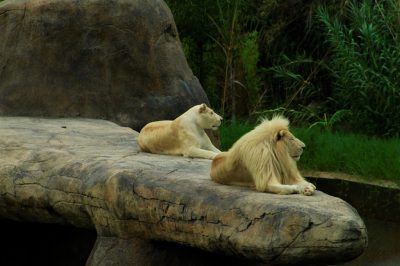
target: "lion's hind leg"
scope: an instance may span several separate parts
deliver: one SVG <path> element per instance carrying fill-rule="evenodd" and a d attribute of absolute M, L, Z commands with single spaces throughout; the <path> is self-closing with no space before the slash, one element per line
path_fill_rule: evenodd
<path fill-rule="evenodd" d="M 213 159 L 210 173 L 211 179 L 215 182 L 223 184 L 236 185 L 240 186 L 253 187 L 254 183 L 249 172 L 245 168 L 239 164 L 234 162 L 231 160 L 229 152 L 222 152 Z"/>
<path fill-rule="evenodd" d="M 184 157 L 201 158 L 208 159 L 212 160 L 218 153 L 212 151 L 201 149 L 196 147 L 192 147 L 187 150 L 188 151 L 183 152 Z"/>
<path fill-rule="evenodd" d="M 213 161 L 212 159 L 212 163 L 210 173 L 211 179 L 215 182 L 223 184 L 225 184 L 229 183 L 229 175 L 227 169 L 226 162 L 227 164 L 227 152 L 223 152 L 214 157 Z"/>

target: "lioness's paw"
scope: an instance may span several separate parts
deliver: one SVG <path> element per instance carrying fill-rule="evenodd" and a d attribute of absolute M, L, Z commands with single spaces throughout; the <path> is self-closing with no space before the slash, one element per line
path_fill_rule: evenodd
<path fill-rule="evenodd" d="M 315 185 L 314 185 L 310 183 L 303 183 L 305 184 L 300 184 L 300 190 L 299 188 L 300 193 L 304 195 L 309 196 L 313 195 L 316 189 Z"/>

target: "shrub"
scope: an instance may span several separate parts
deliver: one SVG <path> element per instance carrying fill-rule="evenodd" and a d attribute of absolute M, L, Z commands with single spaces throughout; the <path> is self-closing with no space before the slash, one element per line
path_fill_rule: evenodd
<path fill-rule="evenodd" d="M 360 3 L 356 1 L 350 2 L 342 18 L 331 18 L 327 10 L 323 8 L 319 9 L 318 17 L 322 24 L 328 42 L 331 48 L 331 60 L 329 64 L 334 74 L 334 96 L 341 108 L 351 109 L 352 115 L 352 127 L 367 134 L 387 137 L 399 136 L 400 128 L 400 113 L 397 109 L 400 105 L 400 73 L 397 69 L 400 64 L 400 9 L 399 2 L 394 0 L 379 1 L 365 0 Z"/>
<path fill-rule="evenodd" d="M 262 86 L 261 82 L 260 71 L 258 65 L 260 57 L 259 47 L 257 42 L 259 33 L 257 31 L 253 31 L 244 35 L 242 38 L 240 50 L 242 63 L 243 64 L 245 80 L 246 84 L 246 89 L 248 96 L 250 105 L 249 110 L 255 111 L 259 108 L 261 103 L 262 99 L 260 92 Z"/>

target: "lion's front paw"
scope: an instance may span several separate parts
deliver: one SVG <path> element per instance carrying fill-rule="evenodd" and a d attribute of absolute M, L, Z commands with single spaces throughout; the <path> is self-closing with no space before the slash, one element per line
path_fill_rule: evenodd
<path fill-rule="evenodd" d="M 309 196 L 313 195 L 316 189 L 315 185 L 314 185 L 311 183 L 303 183 L 305 184 L 300 184 L 299 187 L 299 192 L 304 195 Z"/>

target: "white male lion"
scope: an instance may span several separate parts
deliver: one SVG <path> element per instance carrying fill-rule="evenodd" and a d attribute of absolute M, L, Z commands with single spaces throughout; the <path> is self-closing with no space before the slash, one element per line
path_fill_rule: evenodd
<path fill-rule="evenodd" d="M 193 107 L 174 120 L 152 122 L 146 125 L 140 132 L 138 139 L 138 143 L 142 151 L 161 154 L 180 155 L 187 157 L 192 157 L 212 159 L 220 152 L 211 142 L 204 129 L 211 129 L 215 130 L 221 125 L 222 117 L 217 114 L 205 104 L 201 104 Z"/>
<path fill-rule="evenodd" d="M 285 118 L 281 116 L 277 116 L 270 120 L 265 120 L 254 129 L 243 136 L 234 144 L 228 152 L 223 152 L 217 155 L 213 160 L 210 174 L 213 181 L 224 184 L 254 185 L 257 191 L 284 194 L 300 193 L 306 195 L 312 195 L 316 189 L 314 185 L 306 181 L 301 175 L 298 170 L 296 162 L 299 160 L 305 146 L 305 144 L 295 137 L 288 129 L 289 121 Z"/>

